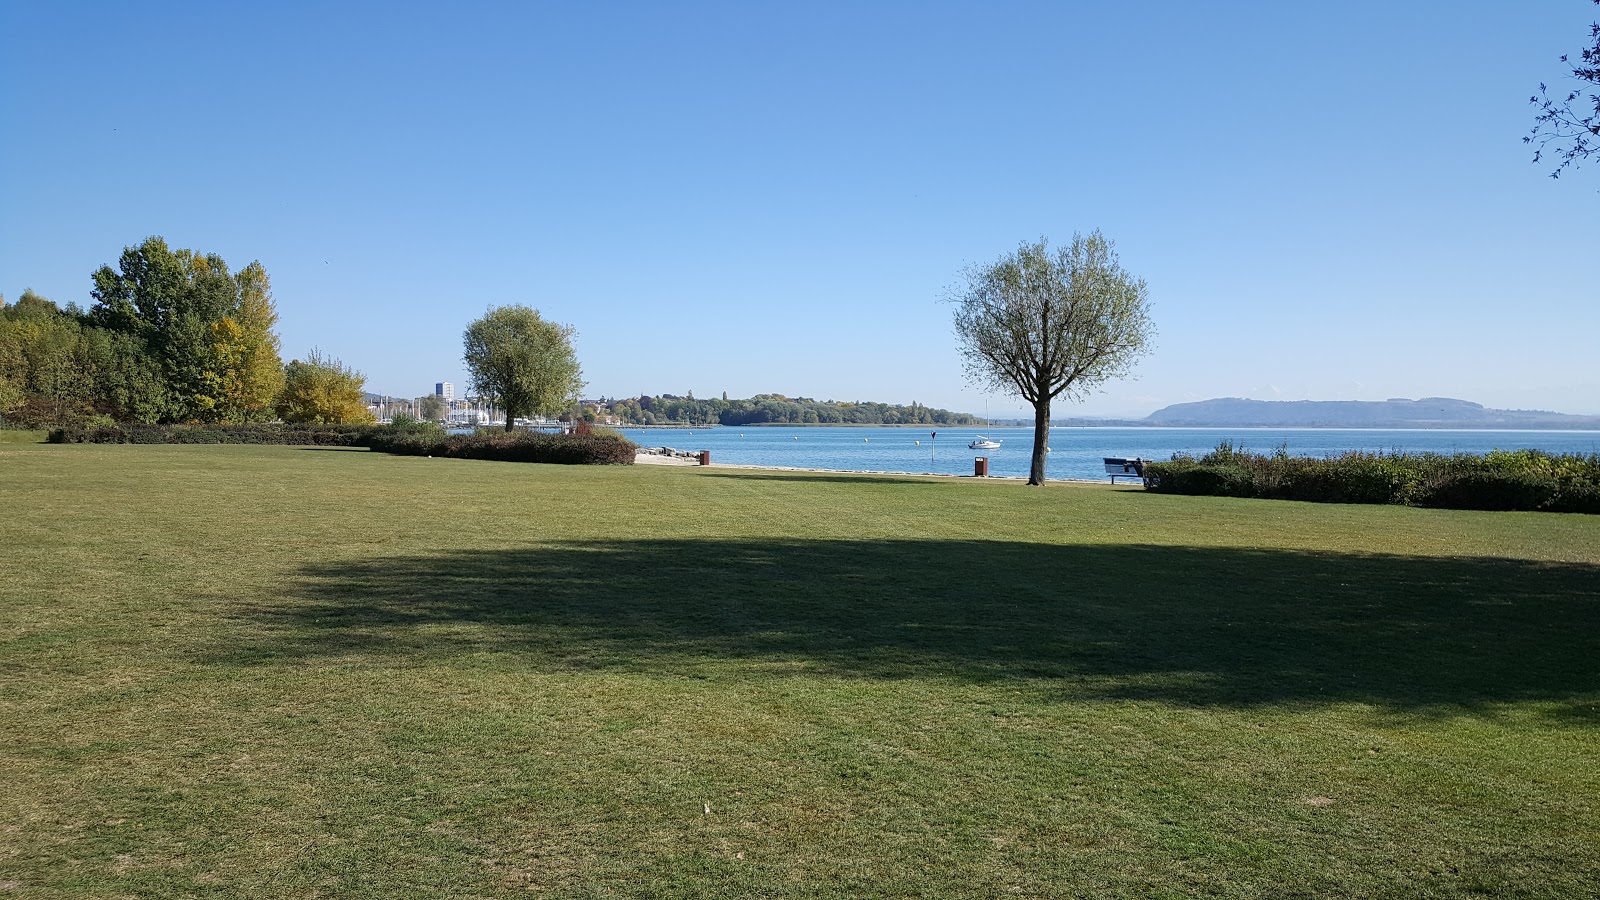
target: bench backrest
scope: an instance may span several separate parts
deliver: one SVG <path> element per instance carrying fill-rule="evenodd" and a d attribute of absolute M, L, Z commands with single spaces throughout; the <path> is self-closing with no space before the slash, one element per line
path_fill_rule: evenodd
<path fill-rule="evenodd" d="M 1136 477 L 1140 476 L 1140 468 L 1149 461 L 1141 458 L 1126 459 L 1116 458 L 1103 458 L 1106 473 L 1110 475 Z"/>

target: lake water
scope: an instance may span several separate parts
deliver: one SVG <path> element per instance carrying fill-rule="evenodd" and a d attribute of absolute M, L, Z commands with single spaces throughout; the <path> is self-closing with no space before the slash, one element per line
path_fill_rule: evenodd
<path fill-rule="evenodd" d="M 898 427 L 720 427 L 619 429 L 642 447 L 668 446 L 681 450 L 710 450 L 713 463 L 888 472 L 973 474 L 974 456 L 988 456 L 992 476 L 1027 477 L 1033 429 L 988 427 L 939 428 L 933 440 L 929 430 Z M 1183 428 L 1113 428 L 1057 427 L 1052 429 L 1047 475 L 1055 479 L 1105 479 L 1102 457 L 1142 457 L 1163 462 L 1179 451 L 1202 455 L 1224 440 L 1246 449 L 1271 453 L 1284 444 L 1292 455 L 1320 457 L 1350 450 L 1456 453 L 1529 448 L 1554 453 L 1600 454 L 1600 431 L 1474 431 L 1363 429 Z M 1000 450 L 971 450 L 966 445 L 981 434 L 1003 443 Z"/>

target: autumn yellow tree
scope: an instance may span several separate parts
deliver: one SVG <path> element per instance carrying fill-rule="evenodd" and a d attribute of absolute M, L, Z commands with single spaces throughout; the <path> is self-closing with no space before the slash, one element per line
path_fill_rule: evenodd
<path fill-rule="evenodd" d="M 376 422 L 376 418 L 366 406 L 364 398 L 364 375 L 313 349 L 305 360 L 292 360 L 286 368 L 284 389 L 276 405 L 276 412 L 285 422 L 317 424 L 364 424 Z"/>
<path fill-rule="evenodd" d="M 199 399 L 210 419 L 226 422 L 256 421 L 269 418 L 285 384 L 285 371 L 279 355 L 279 339 L 273 331 L 277 316 L 271 295 L 269 278 L 263 266 L 257 260 L 233 276 L 237 287 L 237 302 L 229 313 L 211 324 L 212 360 L 202 378 L 206 389 Z"/>

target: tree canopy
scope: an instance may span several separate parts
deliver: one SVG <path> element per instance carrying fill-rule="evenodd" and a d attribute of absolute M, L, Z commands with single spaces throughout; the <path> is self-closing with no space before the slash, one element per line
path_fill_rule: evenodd
<path fill-rule="evenodd" d="M 417 415 L 421 420 L 429 422 L 438 422 L 444 420 L 448 413 L 448 408 L 443 398 L 433 394 L 427 394 L 417 398 Z"/>
<path fill-rule="evenodd" d="M 492 308 L 482 317 L 470 324 L 464 334 L 464 358 L 476 394 L 498 405 L 505 413 L 506 430 L 512 430 L 516 417 L 532 415 L 554 416 L 571 406 L 584 386 L 579 364 L 570 340 L 575 332 L 571 327 L 545 320 L 538 311 L 519 304 Z"/>
<path fill-rule="evenodd" d="M 87 317 L 73 304 L 64 309 L 28 289 L 13 305 L 0 307 L 0 417 L 9 423 L 38 427 L 75 422 L 94 415 L 124 421 L 154 423 L 168 417 L 174 405 L 163 371 L 142 338 L 84 323 Z"/>
<path fill-rule="evenodd" d="M 1034 406 L 1035 430 L 1029 485 L 1044 483 L 1051 400 L 1059 396 L 1078 400 L 1108 380 L 1126 375 L 1135 361 L 1147 352 L 1154 335 L 1145 282 L 1122 270 L 1111 243 L 1097 230 L 1088 235 L 1075 234 L 1070 245 L 1051 251 L 1046 240 L 1021 244 L 1017 251 L 987 265 L 971 267 L 948 297 L 955 305 L 954 327 L 967 376 L 975 386 L 1020 397 Z"/>
<path fill-rule="evenodd" d="M 172 420 L 247 421 L 267 418 L 282 383 L 277 339 L 272 330 L 277 320 L 265 269 L 256 261 L 234 276 L 221 256 L 183 249 L 173 250 L 159 237 L 150 237 L 136 247 L 126 247 L 115 270 L 104 265 L 92 275 L 94 304 L 86 318 L 86 323 L 140 339 L 159 362 L 173 406 L 164 417 Z"/>
<path fill-rule="evenodd" d="M 305 360 L 295 359 L 285 369 L 285 385 L 276 405 L 276 414 L 286 422 L 316 424 L 364 424 L 376 421 L 376 417 L 367 407 L 364 397 L 364 375 L 346 366 L 336 358 L 327 357 L 314 348 Z"/>
<path fill-rule="evenodd" d="M 299 394 L 284 397 L 286 371 L 279 354 L 278 318 L 266 269 L 258 260 L 233 273 L 219 255 L 169 247 L 161 237 L 152 237 L 124 249 L 115 268 L 105 264 L 91 274 L 93 305 L 87 311 L 72 303 L 63 307 L 27 289 L 13 305 L 0 298 L 0 421 L 32 427 L 67 425 L 94 418 L 145 424 L 178 422 L 241 423 L 271 420 L 279 406 L 313 417 L 304 421 L 357 421 L 366 415 L 358 375 L 331 361 L 336 375 L 356 383 L 353 402 L 345 392 L 336 407 L 305 413 L 305 384 L 332 384 L 338 380 L 316 368 L 330 363 L 318 356 L 301 364 Z"/>
<path fill-rule="evenodd" d="M 1590 25 L 1589 45 L 1580 51 L 1580 61 L 1574 62 L 1565 54 L 1559 60 L 1570 68 L 1569 77 L 1579 84 L 1569 89 L 1563 98 L 1559 89 L 1554 100 L 1550 95 L 1547 85 L 1541 83 L 1529 102 L 1538 108 L 1534 129 L 1522 140 L 1535 146 L 1534 163 L 1542 162 L 1547 151 L 1552 152 L 1557 163 L 1550 175 L 1558 179 L 1563 170 L 1572 167 L 1600 151 L 1600 21 Z"/>

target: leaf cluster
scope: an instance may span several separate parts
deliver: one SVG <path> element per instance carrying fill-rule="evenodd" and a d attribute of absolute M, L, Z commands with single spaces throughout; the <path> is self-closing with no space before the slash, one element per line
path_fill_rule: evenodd
<path fill-rule="evenodd" d="M 1581 49 L 1579 61 L 1573 62 L 1568 55 L 1562 55 L 1559 60 L 1569 67 L 1568 77 L 1580 85 L 1569 90 L 1564 97 L 1552 98 L 1547 85 L 1540 82 L 1537 94 L 1528 99 L 1537 109 L 1534 127 L 1522 141 L 1535 147 L 1533 162 L 1540 163 L 1547 149 L 1554 149 L 1557 163 L 1549 177 L 1559 178 L 1563 170 L 1577 165 L 1600 150 L 1600 21 L 1590 25 L 1590 46 Z"/>

